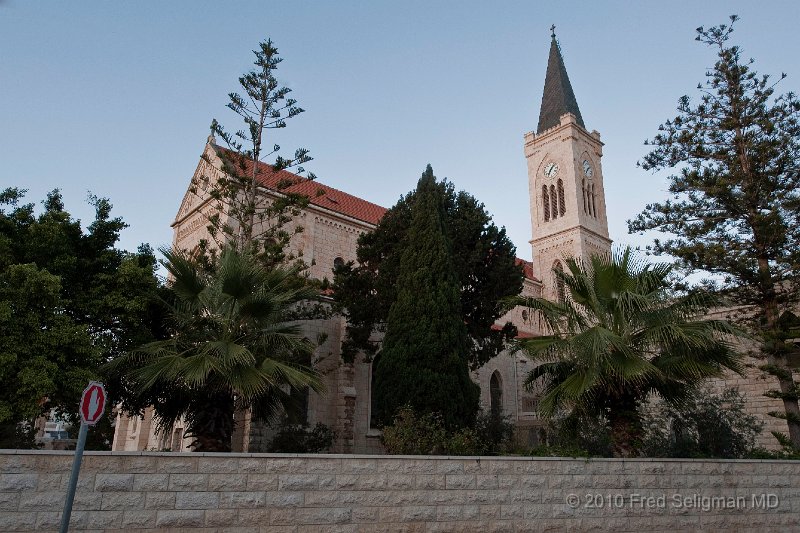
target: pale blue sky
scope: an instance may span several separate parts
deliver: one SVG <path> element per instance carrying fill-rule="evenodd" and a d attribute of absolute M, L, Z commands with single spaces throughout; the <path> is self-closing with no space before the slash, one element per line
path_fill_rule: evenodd
<path fill-rule="evenodd" d="M 115 213 L 132 226 L 123 233 L 121 247 L 133 250 L 141 241 L 157 246 L 171 243 L 170 226 L 202 150 L 212 117 L 235 130 L 240 125 L 225 107 L 228 92 L 238 90 L 237 77 L 251 66 L 252 50 L 261 39 L 272 37 L 284 58 L 278 76 L 306 111 L 270 140 L 288 149 L 308 147 L 316 160 L 306 166 L 325 183 L 388 207 L 413 187 L 426 164 L 485 203 L 498 225 L 505 225 L 521 257 L 530 258 L 530 223 L 526 166 L 522 151 L 523 133 L 535 129 L 545 74 L 550 25 L 555 23 L 570 78 L 587 127 L 599 131 L 605 144 L 603 163 L 611 238 L 618 242 L 646 243 L 627 234 L 626 222 L 648 203 L 665 198 L 664 176 L 647 174 L 634 165 L 645 152 L 642 141 L 654 134 L 659 123 L 673 116 L 678 96 L 690 94 L 714 59 L 713 51 L 694 41 L 696 26 L 723 23 L 732 12 L 742 17 L 734 36 L 761 73 L 788 73 L 780 92 L 800 91 L 799 1 L 615 2 L 439 2 L 435 1 L 371 2 L 250 2 L 153 1 L 119 2 L 0 0 L 0 187 L 17 186 L 29 189 L 28 201 L 40 201 L 48 189 L 61 188 L 69 210 L 88 223 L 93 214 L 84 201 L 88 191 L 111 199 Z"/>

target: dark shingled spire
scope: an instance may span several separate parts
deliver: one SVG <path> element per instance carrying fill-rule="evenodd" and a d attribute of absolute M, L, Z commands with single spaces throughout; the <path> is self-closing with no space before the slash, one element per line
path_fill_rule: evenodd
<path fill-rule="evenodd" d="M 560 123 L 559 117 L 567 113 L 575 114 L 578 125 L 585 127 L 577 102 L 568 77 L 559 46 L 553 32 L 549 56 L 547 70 L 537 130 L 537 134 L 557 125 Z"/>

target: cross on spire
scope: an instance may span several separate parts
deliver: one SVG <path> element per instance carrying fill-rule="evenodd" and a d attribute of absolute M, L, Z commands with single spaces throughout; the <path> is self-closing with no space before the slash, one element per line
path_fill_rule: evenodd
<path fill-rule="evenodd" d="M 556 27 L 553 23 L 550 28 L 551 32 L 551 37 L 554 38 L 556 37 L 555 33 L 555 29 Z"/>

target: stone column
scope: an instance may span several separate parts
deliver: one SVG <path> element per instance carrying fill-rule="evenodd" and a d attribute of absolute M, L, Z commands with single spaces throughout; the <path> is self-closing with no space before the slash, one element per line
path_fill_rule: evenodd
<path fill-rule="evenodd" d="M 128 440 L 128 433 L 130 418 L 122 413 L 122 411 L 118 411 L 116 414 L 115 429 L 112 445 L 112 451 L 126 451 L 126 444 Z"/>
<path fill-rule="evenodd" d="M 336 423 L 337 441 L 335 446 L 337 453 L 353 453 L 354 447 L 354 421 L 356 397 L 356 390 L 354 384 L 355 369 L 353 364 L 345 364 L 339 367 L 339 385 L 336 402 L 337 408 L 337 418 Z"/>
<path fill-rule="evenodd" d="M 139 421 L 139 428 L 136 449 L 141 451 L 148 450 L 151 440 L 151 430 L 153 415 L 153 407 L 147 407 L 142 417 Z"/>

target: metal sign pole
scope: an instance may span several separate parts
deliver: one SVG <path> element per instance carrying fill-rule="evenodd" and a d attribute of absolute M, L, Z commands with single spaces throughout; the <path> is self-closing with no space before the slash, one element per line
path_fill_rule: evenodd
<path fill-rule="evenodd" d="M 59 533 L 67 533 L 68 531 L 70 518 L 79 475 L 80 468 L 89 426 L 85 423 L 81 423 L 80 430 L 70 477 Z"/>

